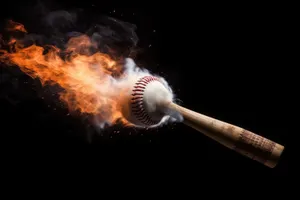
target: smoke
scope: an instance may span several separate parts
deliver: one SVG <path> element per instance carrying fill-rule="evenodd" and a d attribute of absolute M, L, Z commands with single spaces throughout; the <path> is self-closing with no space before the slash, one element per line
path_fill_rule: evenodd
<path fill-rule="evenodd" d="M 126 97 L 131 88 L 131 83 L 139 77 L 147 75 L 152 75 L 147 69 L 143 69 L 137 66 L 131 57 L 135 53 L 138 41 L 135 25 L 106 16 L 101 16 L 91 19 L 86 19 L 85 14 L 82 10 L 76 11 L 69 11 L 61 10 L 51 11 L 39 4 L 38 7 L 39 13 L 35 12 L 35 20 L 33 29 L 34 33 L 26 29 L 22 24 L 12 21 L 9 22 L 10 28 L 6 30 L 10 34 L 3 36 L 7 42 L 4 46 L 0 37 L 1 45 L 0 61 L 8 65 L 16 65 L 24 72 L 33 78 L 38 78 L 43 85 L 59 86 L 61 88 L 52 87 L 52 92 L 59 94 L 60 98 L 68 107 L 71 111 L 79 111 L 94 116 L 94 121 L 97 126 L 102 128 L 107 124 L 114 124 L 119 120 L 125 124 L 129 124 L 122 115 L 120 107 L 125 103 Z M 174 95 L 168 83 L 161 77 L 160 77 L 168 91 L 163 93 L 156 93 L 155 96 L 156 101 L 160 101 L 166 98 L 173 99 Z M 179 116 L 173 113 L 172 117 L 166 116 L 161 123 L 166 123 L 169 121 L 181 120 Z M 155 110 L 154 104 L 150 109 Z"/>

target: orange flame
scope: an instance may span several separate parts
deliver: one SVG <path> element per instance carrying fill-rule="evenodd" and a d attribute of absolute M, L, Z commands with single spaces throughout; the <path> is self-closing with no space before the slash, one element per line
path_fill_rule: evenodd
<path fill-rule="evenodd" d="M 112 78 L 114 74 L 121 75 L 122 66 L 120 65 L 108 55 L 98 52 L 89 56 L 76 53 L 82 50 L 85 51 L 93 45 L 88 36 L 82 36 L 70 38 L 66 51 L 72 52 L 70 57 L 66 60 L 61 58 L 58 54 L 62 51 L 54 46 L 50 46 L 47 50 L 43 47 L 35 45 L 23 48 L 21 44 L 15 39 L 11 39 L 8 44 L 9 46 L 14 45 L 15 51 L 11 53 L 2 50 L 3 55 L 0 55 L 0 61 L 4 62 L 11 65 L 16 65 L 24 72 L 33 78 L 38 78 L 44 86 L 45 84 L 58 85 L 64 89 L 64 92 L 60 93 L 60 99 L 67 104 L 68 108 L 72 111 L 79 111 L 83 113 L 91 114 L 99 117 L 109 123 L 115 124 L 118 120 L 128 125 L 128 123 L 122 115 L 121 110 L 122 101 L 121 94 L 127 91 L 127 88 L 121 88 L 117 91 L 113 92 L 116 88 L 112 87 Z M 26 32 L 24 26 L 18 23 L 12 21 L 8 30 L 18 30 Z"/>
<path fill-rule="evenodd" d="M 8 25 L 6 29 L 8 31 L 18 31 L 22 32 L 27 33 L 27 30 L 23 27 L 25 26 L 17 22 L 12 21 L 14 20 L 9 20 L 8 23 Z"/>

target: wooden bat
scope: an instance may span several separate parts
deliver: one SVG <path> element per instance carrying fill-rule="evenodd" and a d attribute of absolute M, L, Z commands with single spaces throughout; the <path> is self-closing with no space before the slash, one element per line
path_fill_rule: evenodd
<path fill-rule="evenodd" d="M 180 113 L 184 119 L 183 123 L 195 129 L 218 142 L 231 149 L 241 154 L 259 162 L 273 169 L 277 164 L 284 149 L 284 146 L 281 145 L 247 130 L 231 124 L 215 119 L 193 111 L 183 107 L 172 102 L 165 105 L 165 106 Z"/>
<path fill-rule="evenodd" d="M 157 125 L 165 114 L 174 111 L 179 113 L 183 118 L 185 124 L 195 129 L 227 147 L 236 151 L 241 154 L 259 162 L 271 168 L 276 166 L 285 147 L 261 136 L 239 127 L 204 115 L 193 111 L 178 105 L 172 102 L 172 96 L 166 85 L 158 78 L 153 76 L 143 76 L 136 80 L 133 80 L 132 91 L 131 96 L 129 96 L 128 105 L 123 107 L 126 108 L 123 112 L 125 118 L 133 124 L 140 127 L 149 127 Z"/>

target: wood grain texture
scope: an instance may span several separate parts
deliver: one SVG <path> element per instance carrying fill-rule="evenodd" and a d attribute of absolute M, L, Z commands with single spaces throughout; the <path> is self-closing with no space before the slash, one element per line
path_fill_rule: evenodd
<path fill-rule="evenodd" d="M 178 105 L 174 103 L 169 103 L 165 105 L 165 106 L 180 113 L 183 116 L 185 124 L 195 129 L 204 134 L 212 139 L 233 150 L 243 155 L 259 162 L 271 168 L 276 166 L 285 147 L 277 143 L 254 133 L 237 126 L 215 119 L 193 111 Z"/>

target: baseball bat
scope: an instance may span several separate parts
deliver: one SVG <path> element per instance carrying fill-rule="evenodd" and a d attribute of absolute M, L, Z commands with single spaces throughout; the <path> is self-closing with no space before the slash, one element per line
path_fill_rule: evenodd
<path fill-rule="evenodd" d="M 183 123 L 190 127 L 195 129 L 214 140 L 231 149 L 243 155 L 259 162 L 273 169 L 277 164 L 284 149 L 284 146 L 281 145 L 261 136 L 249 131 L 234 125 L 215 119 L 193 111 L 183 107 L 172 102 L 165 105 L 170 109 L 174 110 L 178 112 L 182 115 L 184 120 Z"/>

